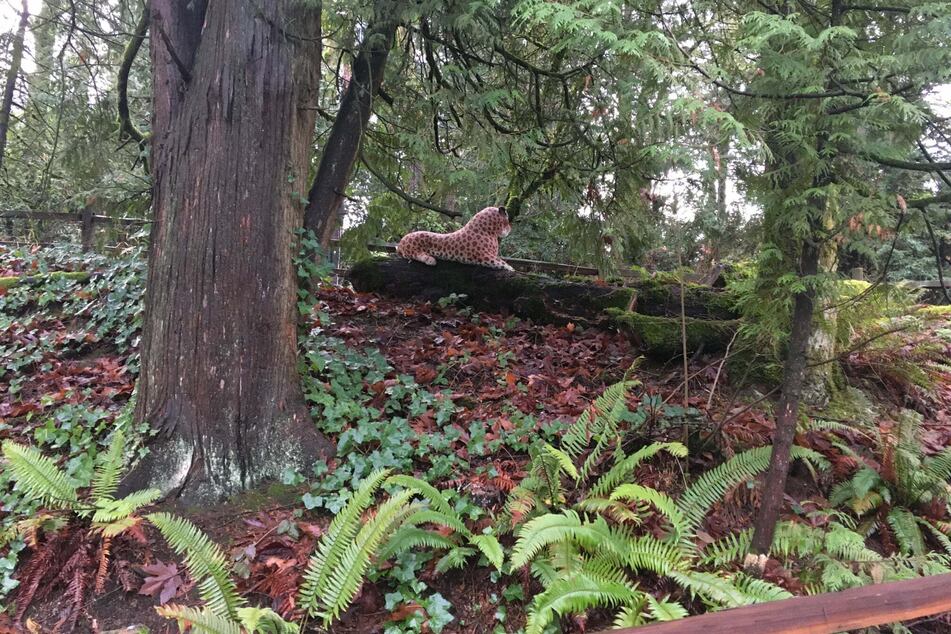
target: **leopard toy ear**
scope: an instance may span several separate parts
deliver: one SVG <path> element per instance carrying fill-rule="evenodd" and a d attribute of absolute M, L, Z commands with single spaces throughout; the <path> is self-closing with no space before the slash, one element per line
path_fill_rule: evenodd
<path fill-rule="evenodd" d="M 498 207 L 498 212 L 508 220 L 508 214 L 506 209 L 503 205 Z"/>

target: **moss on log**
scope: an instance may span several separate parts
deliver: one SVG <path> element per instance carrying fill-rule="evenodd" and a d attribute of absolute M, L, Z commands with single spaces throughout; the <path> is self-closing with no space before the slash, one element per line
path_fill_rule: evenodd
<path fill-rule="evenodd" d="M 362 260 L 351 268 L 348 278 L 357 291 L 378 293 L 398 298 L 414 298 L 433 301 L 453 294 L 466 296 L 465 303 L 479 310 L 507 312 L 542 323 L 564 324 L 569 322 L 604 327 L 618 327 L 651 352 L 661 356 L 669 356 L 680 352 L 681 285 L 650 279 L 625 287 L 558 279 L 540 275 L 508 272 L 450 262 L 439 262 L 435 268 L 395 257 Z M 718 350 L 726 346 L 737 327 L 732 296 L 725 290 L 687 284 L 684 305 L 687 321 L 688 349 Z"/>
<path fill-rule="evenodd" d="M 682 330 L 680 317 L 646 315 L 624 310 L 609 308 L 606 312 L 617 326 L 631 338 L 653 354 L 660 357 L 674 357 L 682 354 Z M 685 326 L 688 352 L 695 351 L 701 348 L 708 352 L 724 351 L 740 325 L 739 319 L 727 320 L 700 319 L 685 317 Z"/>
<path fill-rule="evenodd" d="M 67 279 L 85 283 L 91 275 L 87 272 L 57 271 L 46 274 L 23 276 L 12 276 L 0 277 L 0 288 L 5 290 L 21 284 L 33 285 L 47 281 L 54 281 L 60 279 Z"/>

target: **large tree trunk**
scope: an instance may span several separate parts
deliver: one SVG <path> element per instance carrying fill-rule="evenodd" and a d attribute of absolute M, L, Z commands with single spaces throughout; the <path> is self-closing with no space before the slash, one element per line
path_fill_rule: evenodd
<path fill-rule="evenodd" d="M 29 9 L 27 0 L 23 0 L 20 22 L 13 43 L 10 66 L 7 72 L 2 104 L 0 104 L 0 169 L 2 169 L 16 85 L 22 63 L 25 34 L 29 20 Z"/>
<path fill-rule="evenodd" d="M 311 230 L 324 247 L 328 246 L 339 221 L 340 211 L 371 113 L 373 100 L 379 91 L 383 78 L 386 61 L 395 36 L 396 23 L 391 16 L 386 16 L 383 22 L 369 29 L 354 64 L 353 73 L 342 99 L 320 162 L 316 176 L 309 193 L 304 222 L 305 229 Z"/>
<path fill-rule="evenodd" d="M 146 421 L 158 434 L 149 444 L 150 451 L 123 485 L 127 489 L 151 485 L 191 502 L 215 500 L 279 475 L 284 469 L 306 467 L 329 447 L 309 419 L 301 396 L 296 359 L 296 280 L 292 262 L 296 247 L 295 230 L 302 224 L 301 198 L 312 140 L 319 68 L 319 14 L 292 0 L 251 3 L 241 0 L 194 1 L 154 0 L 152 6 L 154 224 L 152 231 L 136 420 Z"/>

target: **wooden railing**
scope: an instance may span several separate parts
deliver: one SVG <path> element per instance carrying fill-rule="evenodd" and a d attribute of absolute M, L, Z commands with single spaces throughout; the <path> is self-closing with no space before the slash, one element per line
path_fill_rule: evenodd
<path fill-rule="evenodd" d="M 95 214 L 92 208 L 88 207 L 78 212 L 47 212 L 25 211 L 12 211 L 0 212 L 0 221 L 7 219 L 21 219 L 37 221 L 54 221 L 80 224 L 80 230 L 82 249 L 86 251 L 92 250 L 95 225 L 100 224 L 121 224 L 127 226 L 142 226 L 151 222 L 150 220 L 135 218 L 115 217 Z"/>
<path fill-rule="evenodd" d="M 794 598 L 716 612 L 674 621 L 635 628 L 611 630 L 603 634 L 827 634 L 926 617 L 951 611 L 951 573 L 936 576 L 872 585 L 839 592 Z"/>

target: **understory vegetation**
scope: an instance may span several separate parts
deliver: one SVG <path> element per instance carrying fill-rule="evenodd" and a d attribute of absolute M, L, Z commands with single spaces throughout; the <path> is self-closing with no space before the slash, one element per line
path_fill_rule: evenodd
<path fill-rule="evenodd" d="M 793 455 L 798 459 L 794 501 L 776 531 L 771 562 L 760 579 L 741 568 L 751 540 L 750 516 L 770 457 L 768 404 L 743 395 L 752 388 L 721 354 L 692 360 L 685 403 L 682 373 L 642 356 L 618 334 L 572 326 L 545 326 L 467 309 L 456 297 L 433 303 L 396 302 L 327 284 L 301 296 L 301 378 L 314 419 L 336 443 L 336 455 L 307 473 L 290 472 L 262 498 L 237 501 L 243 521 L 222 527 L 200 509 L 146 512 L 157 491 L 114 495 L 122 473 L 148 433 L 132 424 L 142 264 L 135 251 L 121 258 L 88 258 L 43 251 L 3 253 L 2 274 L 15 280 L 0 298 L 4 435 L 2 585 L 9 616 L 35 618 L 65 630 L 100 610 L 110 593 L 141 597 L 158 610 L 142 624 L 160 628 L 160 615 L 204 632 L 295 632 L 303 624 L 396 632 L 487 631 L 539 633 L 572 623 L 574 627 L 632 626 L 716 609 L 951 571 L 948 432 L 941 423 L 951 412 L 951 333 L 945 308 L 918 308 L 906 300 L 888 313 L 857 308 L 838 323 L 847 343 L 876 339 L 845 356 L 831 403 L 802 416 Z"/>

